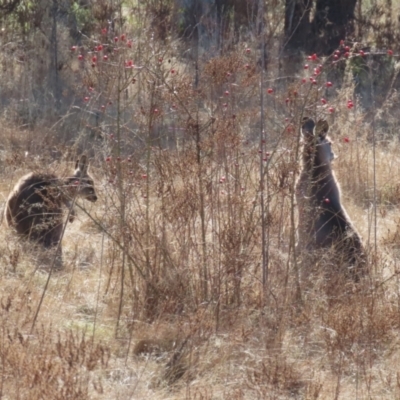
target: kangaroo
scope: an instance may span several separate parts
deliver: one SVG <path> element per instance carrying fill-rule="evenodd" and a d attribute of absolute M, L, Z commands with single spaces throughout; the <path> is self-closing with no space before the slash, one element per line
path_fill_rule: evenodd
<path fill-rule="evenodd" d="M 47 248 L 55 248 L 60 244 L 58 253 L 61 257 L 61 239 L 63 228 L 63 205 L 70 209 L 69 221 L 73 222 L 75 215 L 73 205 L 76 198 L 80 197 L 95 203 L 97 199 L 93 180 L 88 173 L 88 163 L 86 155 L 82 155 L 76 164 L 75 171 L 72 176 L 65 178 L 58 178 L 55 174 L 37 173 L 29 173 L 20 179 L 8 197 L 5 208 L 5 218 L 7 226 L 14 228 L 18 234 L 33 241 Z"/>
<path fill-rule="evenodd" d="M 349 217 L 341 203 L 341 197 L 339 185 L 336 179 L 331 165 L 334 157 L 331 146 L 331 142 L 327 136 L 329 125 L 325 120 L 319 120 L 316 125 L 311 118 L 303 118 L 302 133 L 304 141 L 303 154 L 303 167 L 296 188 L 296 195 L 299 212 L 298 234 L 299 236 L 298 247 L 301 251 L 332 248 L 335 252 L 337 262 L 344 261 L 349 267 L 349 271 L 357 281 L 365 260 L 365 253 L 361 238 L 354 227 Z"/>

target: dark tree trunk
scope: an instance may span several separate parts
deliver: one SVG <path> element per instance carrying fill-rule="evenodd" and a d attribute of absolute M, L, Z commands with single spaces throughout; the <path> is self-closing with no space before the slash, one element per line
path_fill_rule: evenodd
<path fill-rule="evenodd" d="M 285 53 L 289 55 L 298 53 L 305 50 L 309 39 L 309 35 L 311 30 L 310 15 L 313 0 L 286 0 L 285 5 L 285 40 L 284 49 Z"/>
<path fill-rule="evenodd" d="M 354 30 L 355 8 L 357 0 L 315 0 L 315 15 L 312 21 L 310 21 L 310 13 L 314 0 L 286 0 L 285 5 L 285 46 L 284 50 L 287 55 L 291 55 L 296 54 L 302 51 L 309 53 L 316 53 L 320 55 L 327 55 L 332 53 L 339 45 L 340 41 L 353 34 Z"/>
<path fill-rule="evenodd" d="M 354 31 L 355 8 L 357 0 L 317 0 L 316 5 L 316 11 L 314 19 L 312 23 L 312 31 L 311 33 L 314 40 L 314 48 L 308 48 L 308 52 L 316 52 L 323 55 L 331 54 L 339 45 L 341 40 L 352 35 Z"/>

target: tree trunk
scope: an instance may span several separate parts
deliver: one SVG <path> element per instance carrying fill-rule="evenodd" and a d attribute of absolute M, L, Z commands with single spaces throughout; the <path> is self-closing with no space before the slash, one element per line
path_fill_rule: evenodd
<path fill-rule="evenodd" d="M 310 41 L 309 44 L 314 44 L 313 48 L 308 48 L 308 52 L 315 52 L 319 54 L 326 55 L 331 54 L 339 45 L 341 40 L 353 34 L 354 30 L 355 8 L 357 0 L 317 0 L 316 5 L 316 12 L 312 24 L 312 36 L 314 40 Z"/>
<path fill-rule="evenodd" d="M 290 55 L 297 54 L 301 51 L 305 51 L 311 28 L 310 17 L 310 13 L 313 1 L 314 0 L 286 0 L 285 5 L 285 37 L 284 50 L 286 54 Z"/>

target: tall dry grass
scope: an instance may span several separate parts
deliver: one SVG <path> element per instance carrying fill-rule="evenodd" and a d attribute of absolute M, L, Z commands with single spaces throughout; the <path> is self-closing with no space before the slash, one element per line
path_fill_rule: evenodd
<path fill-rule="evenodd" d="M 52 273 L 49 286 L 44 290 L 49 271 L 29 246 L 4 229 L 0 231 L 1 283 L 1 369 L 0 392 L 5 398 L 26 399 L 145 398 L 174 399 L 315 398 L 395 398 L 399 396 L 398 345 L 399 316 L 398 247 L 400 221 L 397 209 L 399 200 L 396 119 L 397 93 L 392 87 L 382 108 L 365 108 L 353 79 L 359 68 L 370 72 L 372 55 L 363 58 L 357 51 L 347 58 L 332 59 L 305 60 L 294 76 L 282 78 L 278 63 L 270 62 L 264 79 L 264 122 L 260 122 L 260 40 L 239 41 L 224 55 L 191 54 L 186 63 L 176 42 L 154 40 L 142 19 L 116 44 L 112 35 L 92 37 L 66 57 L 73 73 L 69 77 L 81 99 L 55 124 L 28 129 L 2 117 L 1 192 L 4 200 L 15 181 L 29 170 L 49 169 L 66 176 L 80 152 L 90 153 L 99 201 L 94 205 L 78 203 L 78 220 L 68 225 L 63 240 L 65 269 Z M 294 187 L 300 168 L 301 141 L 299 124 L 303 115 L 329 120 L 337 158 L 333 166 L 342 190 L 343 203 L 367 246 L 371 273 L 363 282 L 356 284 L 333 278 L 327 282 L 325 259 L 318 260 L 311 284 L 300 281 L 294 250 L 297 220 Z M 393 57 L 374 55 L 374 63 L 394 64 Z M 267 280 L 263 282 L 263 252 L 267 257 Z M 331 78 L 344 69 L 343 85 Z M 66 129 L 78 132 L 73 142 Z M 93 51 L 101 39 L 105 49 Z M 279 53 L 276 44 L 270 57 Z M 260 139 L 261 126 L 266 134 Z"/>

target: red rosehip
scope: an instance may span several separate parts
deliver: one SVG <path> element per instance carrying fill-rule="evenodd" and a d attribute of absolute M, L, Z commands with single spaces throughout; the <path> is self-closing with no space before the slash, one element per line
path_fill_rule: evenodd
<path fill-rule="evenodd" d="M 84 96 L 84 101 L 87 102 L 90 100 L 90 97 L 86 96 L 85 98 Z"/>
<path fill-rule="evenodd" d="M 274 91 L 272 88 L 268 88 L 267 91 L 268 94 L 272 94 Z"/>
<path fill-rule="evenodd" d="M 95 63 L 97 62 L 97 56 L 94 55 L 92 58 L 92 62 Z"/>
<path fill-rule="evenodd" d="M 225 96 L 229 96 L 229 91 L 227 90 L 224 92 Z"/>
<path fill-rule="evenodd" d="M 393 56 L 393 52 L 390 48 L 389 50 L 388 48 L 387 53 L 389 56 Z"/>
<path fill-rule="evenodd" d="M 350 141 L 351 140 L 347 137 L 344 137 L 343 140 L 345 143 L 349 143 Z"/>
<path fill-rule="evenodd" d="M 329 198 L 325 198 L 323 201 L 325 202 L 323 203 L 329 204 L 330 203 L 330 199 Z"/>
<path fill-rule="evenodd" d="M 175 72 L 175 69 L 171 69 L 170 73 L 173 74 L 175 74 L 176 70 Z"/>
<path fill-rule="evenodd" d="M 329 107 L 328 110 L 331 114 L 332 113 L 335 111 L 334 107 Z"/>
<path fill-rule="evenodd" d="M 326 99 L 322 98 L 321 101 L 321 102 L 324 106 L 327 102 Z"/>
<path fill-rule="evenodd" d="M 72 52 L 76 51 L 77 47 L 76 46 L 72 46 L 71 49 Z"/>
<path fill-rule="evenodd" d="M 328 87 L 328 88 L 333 86 L 332 82 L 328 81 L 327 83 L 326 81 L 326 87 Z"/>
<path fill-rule="evenodd" d="M 127 46 L 128 48 L 132 48 L 132 42 L 133 44 L 132 40 L 128 40 L 127 42 Z"/>
<path fill-rule="evenodd" d="M 252 51 L 251 50 L 250 48 L 246 48 L 245 52 L 248 54 Z"/>
<path fill-rule="evenodd" d="M 364 57 L 365 56 L 365 52 L 362 50 L 360 50 L 359 53 L 361 57 Z"/>
<path fill-rule="evenodd" d="M 119 39 L 116 35 L 116 37 L 114 37 L 114 41 L 116 44 L 119 40 Z"/>
<path fill-rule="evenodd" d="M 104 61 L 107 61 L 108 60 L 108 56 L 106 55 L 104 55 L 103 58 Z"/>
<path fill-rule="evenodd" d="M 82 54 L 79 54 L 78 56 L 78 60 L 80 60 L 80 61 L 84 59 L 82 58 L 84 58 Z"/>
<path fill-rule="evenodd" d="M 309 67 L 308 63 L 307 65 L 306 63 L 304 66 L 304 69 L 308 69 Z"/>
<path fill-rule="evenodd" d="M 102 28 L 101 32 L 103 35 L 107 34 L 107 28 Z"/>
<path fill-rule="evenodd" d="M 122 41 L 125 41 L 126 37 L 125 33 L 124 35 L 123 33 L 120 37 L 121 42 Z"/>

